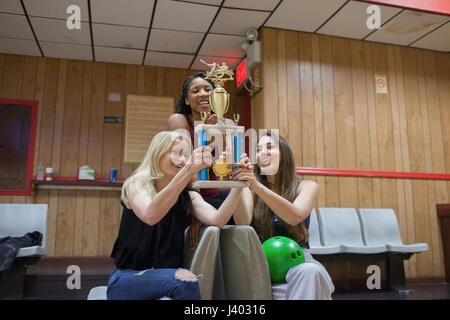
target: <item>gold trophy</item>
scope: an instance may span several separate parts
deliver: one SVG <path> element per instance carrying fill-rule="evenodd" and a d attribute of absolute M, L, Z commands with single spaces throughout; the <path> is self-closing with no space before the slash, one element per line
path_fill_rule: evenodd
<path fill-rule="evenodd" d="M 209 97 L 211 108 L 216 114 L 218 121 L 216 125 L 205 124 L 206 117 L 202 116 L 203 123 L 199 124 L 194 128 L 198 136 L 198 146 L 206 146 L 211 135 L 215 137 L 215 141 L 220 144 L 224 141 L 223 136 L 225 136 L 226 145 L 232 150 L 234 164 L 240 162 L 240 156 L 243 152 L 243 141 L 244 127 L 237 125 L 239 119 L 239 115 L 234 114 L 234 119 L 235 125 L 228 125 L 223 122 L 223 116 L 228 111 L 230 100 L 230 95 L 224 88 L 224 81 L 234 80 L 233 75 L 233 71 L 229 70 L 228 66 L 224 63 L 220 65 L 216 63 L 209 64 L 202 60 L 211 69 L 206 72 L 206 79 L 213 81 L 216 87 Z M 220 157 L 212 164 L 212 169 L 219 180 L 209 180 L 208 168 L 202 169 L 199 174 L 199 180 L 193 183 L 193 188 L 224 188 L 243 187 L 248 186 L 248 182 L 238 181 L 228 181 L 224 179 L 230 172 L 230 167 L 233 163 L 229 163 L 216 152 L 216 157 Z M 219 149 L 219 154 L 223 151 Z"/>

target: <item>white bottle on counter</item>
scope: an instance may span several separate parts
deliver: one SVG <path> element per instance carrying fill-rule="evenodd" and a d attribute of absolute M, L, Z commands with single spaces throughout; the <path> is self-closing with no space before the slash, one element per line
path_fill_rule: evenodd
<path fill-rule="evenodd" d="M 38 167 L 37 165 L 37 169 L 36 172 L 37 170 L 36 179 L 39 180 L 44 180 L 44 168 L 42 162 L 39 162 Z"/>

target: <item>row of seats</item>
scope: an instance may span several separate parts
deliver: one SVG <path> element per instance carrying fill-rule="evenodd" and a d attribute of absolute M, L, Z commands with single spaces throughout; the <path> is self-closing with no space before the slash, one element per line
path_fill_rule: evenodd
<path fill-rule="evenodd" d="M 317 215 L 314 209 L 311 214 L 309 231 L 310 233 L 309 241 L 311 249 L 310 252 L 314 255 L 326 255 L 343 253 L 358 254 L 376 254 L 389 252 L 404 253 L 418 253 L 429 250 L 427 243 L 420 243 L 405 245 L 402 241 L 399 225 L 394 210 L 390 209 L 359 209 L 358 212 L 353 208 L 319 208 Z"/>
<path fill-rule="evenodd" d="M 310 253 L 319 258 L 325 256 L 341 256 L 345 259 L 348 254 L 364 257 L 381 254 L 388 259 L 387 279 L 389 288 L 401 292 L 409 292 L 405 285 L 403 259 L 407 259 L 413 254 L 428 250 L 428 245 L 423 243 L 408 245 L 403 244 L 395 212 L 391 209 L 359 209 L 359 214 L 354 208 L 318 208 L 318 215 L 313 208 L 310 220 Z M 232 226 L 228 225 L 220 229 L 213 227 L 208 227 L 202 231 L 200 243 L 195 252 L 185 247 L 185 261 L 184 266 L 197 274 L 203 274 L 200 283 L 200 290 L 202 299 L 253 300 L 271 299 L 271 286 L 270 275 L 266 259 L 257 235 L 253 228 L 249 226 Z M 97 287 L 92 290 L 89 299 L 105 298 L 106 287 Z M 101 290 L 103 294 L 95 295 L 95 290 Z"/>
<path fill-rule="evenodd" d="M 191 250 L 187 244 L 184 249 L 184 268 L 202 276 L 199 283 L 202 299 L 271 299 L 270 275 L 263 250 L 255 231 L 249 226 L 226 226 L 221 229 L 214 227 L 208 227 L 201 230 L 199 245 L 195 250 Z M 354 208 L 319 208 L 318 213 L 313 209 L 310 220 L 310 252 L 318 259 L 327 256 L 345 258 L 349 253 L 357 256 L 384 255 L 388 258 L 388 275 L 391 287 L 404 285 L 403 259 L 408 258 L 413 254 L 428 250 L 428 245 L 424 243 L 407 245 L 403 244 L 397 219 L 393 209 L 359 209 L 358 213 Z M 0 204 L 0 237 L 9 236 L 22 236 L 28 232 L 37 230 L 43 234 L 43 243 L 39 246 L 20 249 L 17 259 L 23 261 L 12 273 L 20 273 L 20 277 L 9 275 L 0 281 L 0 296 L 23 285 L 23 279 L 27 265 L 37 262 L 40 256 L 45 255 L 47 220 L 47 204 Z M 88 299 L 106 299 L 106 286 L 92 288 Z M 13 278 L 20 280 L 12 282 L 4 280 Z M 16 297 L 20 297 L 22 289 L 18 289 Z M 29 261 L 30 257 L 36 260 Z"/>

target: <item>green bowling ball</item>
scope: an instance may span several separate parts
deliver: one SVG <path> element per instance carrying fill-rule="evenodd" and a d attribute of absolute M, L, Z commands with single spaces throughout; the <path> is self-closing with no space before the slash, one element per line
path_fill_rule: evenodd
<path fill-rule="evenodd" d="M 272 284 L 286 283 L 286 275 L 289 269 L 301 263 L 305 262 L 304 254 L 298 243 L 288 237 L 280 236 L 275 236 L 264 241 L 262 245 L 268 263 Z"/>

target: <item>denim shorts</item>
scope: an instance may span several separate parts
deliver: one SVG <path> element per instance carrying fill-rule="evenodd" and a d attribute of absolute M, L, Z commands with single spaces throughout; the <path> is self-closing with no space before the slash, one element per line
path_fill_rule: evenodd
<path fill-rule="evenodd" d="M 121 269 L 115 267 L 109 278 L 107 286 L 107 300 L 151 300 L 168 298 L 178 300 L 201 300 L 198 280 L 188 280 L 180 279 L 176 276 L 176 272 L 181 269 L 169 268 L 162 268 L 141 270 Z"/>

